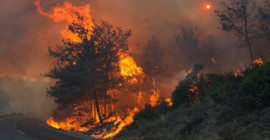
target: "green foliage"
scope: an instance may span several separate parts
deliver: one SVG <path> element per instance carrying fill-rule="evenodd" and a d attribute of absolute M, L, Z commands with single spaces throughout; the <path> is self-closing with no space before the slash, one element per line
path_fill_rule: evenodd
<path fill-rule="evenodd" d="M 181 81 L 180 82 L 177 86 L 175 90 L 172 94 L 172 100 L 174 109 L 175 108 L 186 102 L 188 102 L 190 101 L 190 97 L 193 97 L 194 95 L 194 93 L 190 90 L 192 86 L 196 86 L 197 83 L 199 79 L 199 72 L 203 67 L 204 66 L 196 63 L 193 66 L 192 72 L 187 75 L 185 80 Z"/>
<path fill-rule="evenodd" d="M 192 95 L 193 94 L 190 90 L 190 82 L 187 81 L 187 80 L 183 80 L 185 81 L 180 82 L 173 93 L 172 92 L 172 97 L 173 107 L 175 108 L 188 101 L 189 99 L 188 95 Z"/>
<path fill-rule="evenodd" d="M 270 64 L 269 62 L 262 66 L 256 66 L 251 69 L 252 70 L 247 70 L 244 74 L 246 75 L 240 85 L 240 92 L 239 103 L 240 107 L 241 107 L 248 110 L 259 108 L 264 108 L 270 105 Z"/>
<path fill-rule="evenodd" d="M 217 74 L 210 74 L 206 76 L 206 78 L 209 82 L 208 84 L 207 95 L 208 95 L 214 99 L 214 101 L 219 102 L 221 102 L 225 100 L 227 96 L 228 97 L 237 94 L 238 90 L 239 83 L 240 83 L 242 78 L 238 76 L 236 76 L 232 73 L 228 73 L 223 75 Z"/>

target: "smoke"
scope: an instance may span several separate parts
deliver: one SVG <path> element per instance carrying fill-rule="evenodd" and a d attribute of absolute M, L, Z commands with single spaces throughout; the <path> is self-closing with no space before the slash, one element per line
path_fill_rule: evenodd
<path fill-rule="evenodd" d="M 0 78 L 0 112 L 5 113 L 26 113 L 31 112 L 36 113 L 45 118 L 49 116 L 51 112 L 56 106 L 51 98 L 46 96 L 46 89 L 49 85 L 42 80 L 40 79 L 33 81 L 29 80 L 17 80 L 9 78 Z"/>
<path fill-rule="evenodd" d="M 161 70 L 157 72 L 155 77 L 167 93 L 173 90 L 178 81 L 184 78 L 192 64 L 196 62 L 201 63 L 205 65 L 205 72 L 222 72 L 245 67 L 249 61 L 246 48 L 237 48 L 234 43 L 236 39 L 229 34 L 218 30 L 218 21 L 213 11 L 220 7 L 220 1 L 210 0 L 214 7 L 212 11 L 205 11 L 202 6 L 205 1 L 195 0 L 142 0 L 144 1 L 132 0 L 67 0 L 77 5 L 91 4 L 91 14 L 96 21 L 105 20 L 115 26 L 120 26 L 125 30 L 132 29 L 132 35 L 129 41 L 130 47 L 130 52 L 139 64 L 150 73 L 152 67 L 149 66 L 149 62 L 160 61 L 158 64 Z M 46 73 L 55 65 L 55 61 L 49 57 L 47 49 L 49 46 L 53 47 L 57 44 L 61 44 L 61 35 L 59 31 L 65 27 L 64 23 L 56 23 L 49 19 L 41 15 L 37 12 L 32 0 L 0 0 L 0 64 L 5 67 L 0 70 L 0 77 L 8 76 L 17 79 L 29 79 L 36 80 L 40 78 L 40 73 Z M 47 11 L 55 5 L 63 3 L 65 0 L 45 0 L 44 11 Z M 46 86 L 42 86 L 41 81 L 38 80 L 40 89 L 35 88 L 36 96 L 38 98 L 39 93 L 43 93 Z M 264 47 L 259 48 L 256 56 L 264 56 L 267 58 L 266 52 Z M 145 48 L 152 40 L 154 35 L 157 43 L 149 48 L 146 54 Z M 191 40 L 176 41 L 176 36 L 186 36 Z M 149 52 L 154 52 L 159 55 L 149 59 Z M 211 62 L 212 57 L 216 59 L 217 65 Z M 192 31 L 197 37 L 188 36 Z M 18 93 L 7 90 L 9 95 Z M 23 92 L 27 98 L 31 94 L 27 92 Z M 155 46 L 158 44 L 159 48 L 157 53 Z M 259 46 L 266 46 L 266 42 Z M 15 98 L 10 98 L 10 103 Z M 28 88 L 33 87 L 26 84 Z"/>
<path fill-rule="evenodd" d="M 9 105 L 9 98 L 6 92 L 2 90 L 0 90 L 0 114 L 6 111 L 6 110 Z"/>

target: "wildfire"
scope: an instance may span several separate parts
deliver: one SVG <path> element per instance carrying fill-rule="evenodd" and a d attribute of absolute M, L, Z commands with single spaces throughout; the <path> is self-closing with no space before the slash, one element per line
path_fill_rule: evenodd
<path fill-rule="evenodd" d="M 259 65 L 260 66 L 264 64 L 263 60 L 261 59 L 263 58 L 258 57 L 260 58 L 255 59 L 253 62 L 254 65 Z"/>
<path fill-rule="evenodd" d="M 113 103 L 106 104 L 107 101 L 99 100 L 100 112 L 105 115 L 103 122 L 102 124 L 100 121 L 97 113 L 96 106 L 93 100 L 79 100 L 72 107 L 71 115 L 62 119 L 58 120 L 52 116 L 47 120 L 47 124 L 57 129 L 61 129 L 69 131 L 78 132 L 90 133 L 91 129 L 97 127 L 106 126 L 97 132 L 100 133 L 92 133 L 88 135 L 100 138 L 110 138 L 114 136 L 122 130 L 124 126 L 128 125 L 133 122 L 133 117 L 135 113 L 139 111 L 146 102 L 143 102 L 143 98 L 147 96 L 146 92 L 136 89 L 137 91 L 132 92 L 137 99 L 136 101 L 139 107 L 129 107 L 117 106 L 115 99 L 111 99 Z M 83 25 L 86 30 L 91 31 L 87 34 L 87 38 L 90 39 L 94 24 L 92 21 L 92 18 L 90 14 L 91 11 L 89 3 L 83 6 L 75 6 L 68 2 L 64 2 L 63 5 L 58 5 L 53 8 L 47 12 L 43 11 L 41 6 L 43 3 L 39 0 L 35 0 L 34 3 L 37 7 L 37 11 L 42 15 L 49 18 L 56 22 L 64 22 L 67 26 L 63 29 L 60 32 L 63 38 L 75 43 L 81 43 L 82 41 L 79 36 L 79 34 L 74 33 L 69 30 L 69 25 L 73 23 Z M 119 52 L 120 61 L 118 62 L 121 76 L 125 79 L 128 84 L 133 85 L 137 85 L 142 83 L 142 79 L 146 76 L 142 68 L 137 65 L 133 57 L 128 54 L 124 52 Z M 153 93 L 149 97 L 150 104 L 155 107 L 160 97 L 160 91 L 157 86 L 155 80 L 152 84 L 153 88 L 151 91 Z M 114 95 L 119 93 L 121 91 L 117 91 L 114 89 L 109 89 L 107 93 L 110 97 L 114 98 Z M 172 106 L 172 102 L 170 98 L 165 100 L 168 102 L 168 106 Z M 117 110 L 125 110 L 124 113 L 120 112 L 114 112 L 117 107 L 120 108 Z M 108 129 L 105 127 L 109 124 L 114 124 Z M 76 65 L 78 64 L 75 61 L 71 64 Z M 135 108 L 132 110 L 129 108 Z M 103 103 L 105 102 L 106 106 Z M 118 85 L 122 85 L 121 83 Z"/>

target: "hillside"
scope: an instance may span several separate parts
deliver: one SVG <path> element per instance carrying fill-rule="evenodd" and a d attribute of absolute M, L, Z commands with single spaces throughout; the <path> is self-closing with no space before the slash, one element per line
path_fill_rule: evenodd
<path fill-rule="evenodd" d="M 192 72 L 182 81 L 178 85 L 172 95 L 174 105 L 170 108 L 165 102 L 161 102 L 159 106 L 153 107 L 146 105 L 144 110 L 141 111 L 134 117 L 135 121 L 130 125 L 123 129 L 114 139 L 124 140 L 129 139 L 156 140 L 173 139 L 186 140 L 270 140 L 270 63 L 263 64 L 261 63 L 255 63 L 252 67 L 248 68 L 244 71 L 235 73 L 219 74 L 206 74 L 208 75 L 199 74 L 200 66 L 198 65 L 194 67 Z"/>

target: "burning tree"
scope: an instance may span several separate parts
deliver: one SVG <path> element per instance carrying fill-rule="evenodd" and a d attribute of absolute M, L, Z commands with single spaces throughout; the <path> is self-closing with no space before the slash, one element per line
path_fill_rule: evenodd
<path fill-rule="evenodd" d="M 37 11 L 42 15 L 54 20 L 55 22 L 64 21 L 69 25 L 64 29 L 60 31 L 64 39 L 62 46 L 56 46 L 55 50 L 49 49 L 49 54 L 58 60 L 57 65 L 48 73 L 43 76 L 55 79 L 56 83 L 48 89 L 48 95 L 54 97 L 59 106 L 52 116 L 47 120 L 47 124 L 58 129 L 62 129 L 75 132 L 82 132 L 95 137 L 104 138 L 112 137 L 122 130 L 123 127 L 133 122 L 133 117 L 138 110 L 143 108 L 145 103 L 150 102 L 154 106 L 160 97 L 159 89 L 155 81 L 146 75 L 141 67 L 138 66 L 132 56 L 128 54 L 128 42 L 127 40 L 131 33 L 130 31 L 124 32 L 119 28 L 114 28 L 106 22 L 102 22 L 98 24 L 93 23 L 90 13 L 90 5 L 80 6 L 76 6 L 68 2 L 56 6 L 48 12 L 43 11 L 41 0 L 35 0 L 34 4 L 37 6 Z M 172 100 L 166 99 L 167 103 Z"/>
<path fill-rule="evenodd" d="M 56 98 L 56 102 L 61 105 L 65 105 L 78 96 L 84 96 L 84 97 L 94 101 L 98 117 L 98 121 L 102 123 L 104 117 L 108 115 L 106 111 L 107 110 L 106 106 L 109 100 L 113 98 L 108 94 L 109 90 L 119 87 L 123 78 L 120 73 L 120 69 L 118 63 L 120 58 L 120 54 L 126 52 L 127 48 L 127 39 L 130 35 L 130 32 L 124 32 L 119 28 L 115 30 L 106 22 L 102 22 L 102 25 L 95 25 L 92 32 L 80 24 L 74 23 L 69 27 L 70 31 L 77 35 L 83 41 L 80 43 L 76 43 L 70 40 L 65 40 L 62 46 L 57 46 L 56 50 L 49 49 L 49 55 L 58 59 L 58 65 L 52 69 L 49 73 L 45 74 L 46 77 L 52 78 L 57 80 L 56 84 L 48 89 L 48 94 Z M 100 110 L 99 102 L 103 98 L 104 102 L 104 106 L 103 117 Z M 89 32 L 91 32 L 91 36 L 89 36 Z"/>

